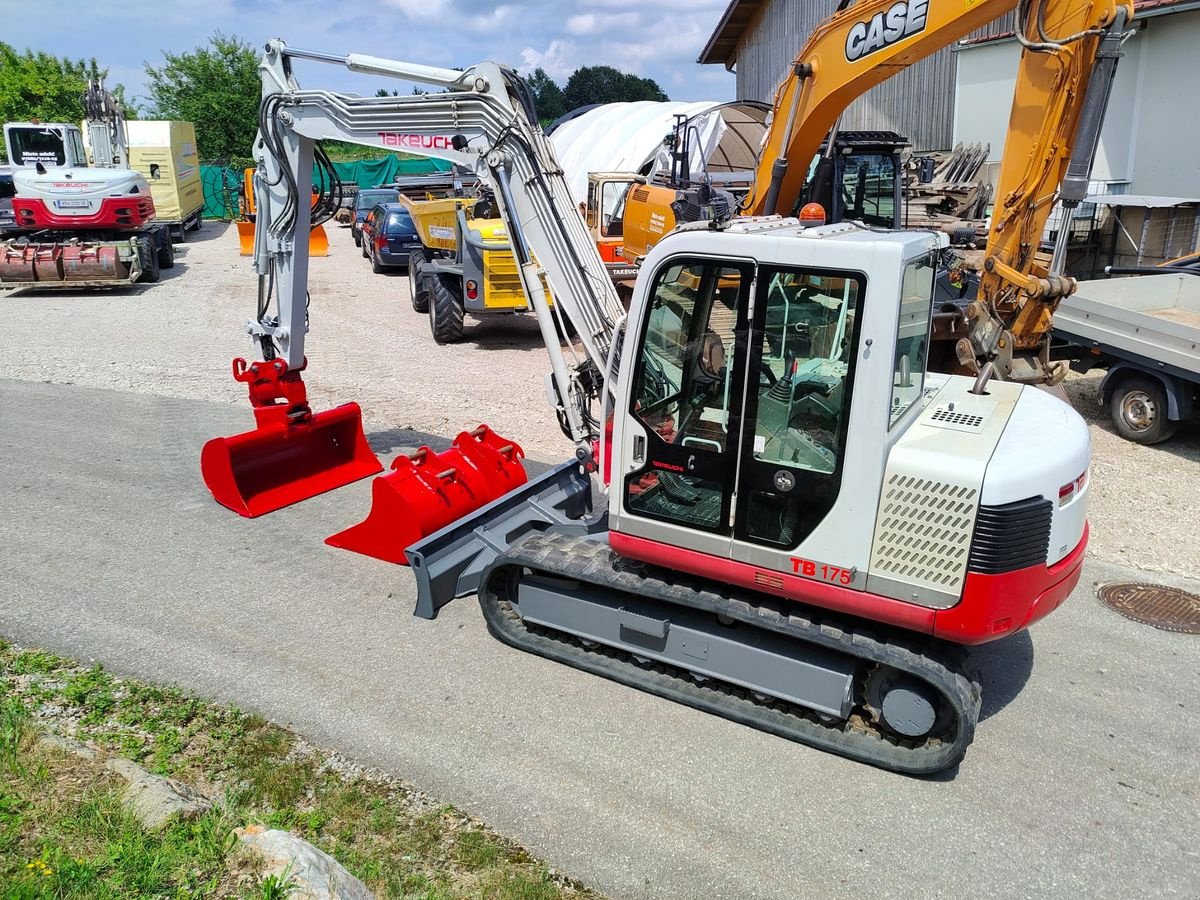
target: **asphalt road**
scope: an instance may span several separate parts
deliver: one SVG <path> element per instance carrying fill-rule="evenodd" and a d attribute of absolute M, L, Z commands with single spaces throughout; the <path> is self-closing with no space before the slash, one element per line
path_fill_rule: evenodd
<path fill-rule="evenodd" d="M 1128 622 L 1098 605 L 1093 584 L 1145 575 L 1090 560 L 1080 588 L 1063 608 L 1033 630 L 976 653 L 986 674 L 983 719 L 963 766 L 938 781 L 904 778 L 834 758 L 506 648 L 490 638 L 472 600 L 456 601 L 433 623 L 413 618 L 414 588 L 408 570 L 324 546 L 323 538 L 366 514 L 368 481 L 251 522 L 213 504 L 200 481 L 197 460 L 204 439 L 248 428 L 250 413 L 241 407 L 0 379 L 0 635 L 257 711 L 366 764 L 382 767 L 471 812 L 602 891 L 623 897 L 1196 896 L 1200 891 L 1200 766 L 1196 694 L 1200 641 Z M 375 435 L 381 452 L 420 441 L 419 435 Z M 1167 579 L 1193 591 L 1200 582 Z"/>

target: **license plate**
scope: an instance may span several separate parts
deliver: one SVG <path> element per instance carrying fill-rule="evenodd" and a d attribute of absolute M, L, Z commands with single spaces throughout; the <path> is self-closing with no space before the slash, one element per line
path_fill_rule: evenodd
<path fill-rule="evenodd" d="M 59 200 L 55 201 L 56 207 L 60 209 L 87 208 L 91 205 L 88 200 L 78 199 L 67 199 L 65 200 Z"/>

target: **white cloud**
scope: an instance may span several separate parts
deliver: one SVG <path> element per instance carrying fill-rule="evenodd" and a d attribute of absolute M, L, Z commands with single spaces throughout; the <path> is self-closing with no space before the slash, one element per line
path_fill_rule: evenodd
<path fill-rule="evenodd" d="M 451 13 L 452 0 L 383 0 L 385 6 L 391 7 L 399 10 L 409 19 L 431 20 L 441 15 Z"/>
<path fill-rule="evenodd" d="M 586 35 L 594 33 L 596 29 L 596 20 L 594 14 L 589 13 L 569 17 L 566 24 L 567 31 L 576 35 Z"/>
<path fill-rule="evenodd" d="M 554 80 L 563 83 L 579 66 L 587 64 L 581 62 L 575 42 L 567 40 L 553 40 L 544 51 L 540 52 L 528 46 L 521 53 L 524 64 L 518 68 L 524 75 L 540 67 Z"/>
<path fill-rule="evenodd" d="M 518 14 L 523 7 L 504 4 L 494 7 L 490 13 L 463 17 L 461 21 L 463 26 L 469 30 L 476 33 L 490 34 L 498 30 L 507 28 L 519 22 L 520 18 Z"/>
<path fill-rule="evenodd" d="M 580 36 L 595 35 L 617 31 L 634 32 L 642 23 L 643 14 L 636 12 L 606 14 L 598 16 L 593 13 L 588 13 L 572 16 L 566 20 L 566 28 L 569 33 Z"/>

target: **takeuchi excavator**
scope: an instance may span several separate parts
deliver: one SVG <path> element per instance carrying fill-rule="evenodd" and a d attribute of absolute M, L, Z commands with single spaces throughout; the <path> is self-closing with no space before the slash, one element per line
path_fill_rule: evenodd
<path fill-rule="evenodd" d="M 545 390 L 576 455 L 535 479 L 526 477 L 520 445 L 483 427 L 461 433 L 447 451 L 422 448 L 373 481 L 371 513 L 328 543 L 410 566 L 417 585 L 416 615 L 431 619 L 453 598 L 476 593 L 491 634 L 516 647 L 843 756 L 903 773 L 928 774 L 959 764 L 974 736 L 982 689 L 963 648 L 1012 635 L 1057 609 L 1079 580 L 1087 538 L 1090 444 L 1087 426 L 1070 407 L 1034 386 L 996 379 L 927 373 L 934 275 L 946 235 L 878 229 L 855 223 L 808 225 L 759 203 L 761 215 L 731 218 L 728 209 L 664 235 L 642 264 L 628 311 L 622 307 L 537 119 L 529 91 L 513 70 L 486 61 L 461 72 L 365 56 L 312 53 L 271 40 L 262 59 L 263 99 L 255 185 L 259 214 L 254 263 L 259 276 L 258 312 L 247 324 L 256 358 L 234 361 L 234 376 L 248 386 L 258 428 L 206 443 L 201 460 L 205 482 L 220 503 L 251 517 L 380 471 L 353 404 L 315 413 L 306 402 L 308 180 L 316 141 L 332 139 L 382 146 L 415 138 L 492 184 L 551 363 Z M 1024 5 L 1021 86 L 1049 68 L 1079 70 L 1068 97 L 1044 96 L 1038 106 L 1057 141 L 1085 148 L 1084 128 L 1062 131 L 1060 116 L 1097 125 L 1120 42 L 1130 32 L 1131 8 L 1115 1 L 1037 0 Z M 1017 5 L 1014 1 L 859 2 L 837 13 L 819 37 L 838 57 L 800 61 L 815 92 L 827 73 L 894 66 L 901 49 L 939 34 L 943 42 Z M 333 63 L 357 72 L 420 81 L 446 90 L 418 96 L 367 98 L 299 87 L 292 69 L 297 60 Z M 1001 197 L 1024 190 L 1031 175 L 1053 195 L 1057 153 L 1026 172 L 1030 148 L 1016 134 Z M 1031 253 L 999 263 L 1026 272 L 1019 300 L 1039 303 L 1062 283 L 1034 273 Z M 1029 237 L 1046 196 L 1040 194 L 1006 227 Z M 556 329 L 566 315 L 579 340 L 564 350 Z M 771 197 L 791 189 L 786 170 Z M 546 304 L 543 275 L 557 300 Z"/>
<path fill-rule="evenodd" d="M 174 266 L 174 251 L 167 225 L 152 222 L 156 213 L 149 185 L 141 174 L 129 168 L 124 114 L 118 100 L 98 81 L 89 81 L 82 100 L 94 164 L 89 167 L 79 126 L 68 123 L 13 122 L 3 127 L 12 166 L 15 195 L 12 200 L 17 236 L 0 242 L 0 288 L 33 287 L 71 289 L 114 286 L 159 281 L 161 270 Z"/>

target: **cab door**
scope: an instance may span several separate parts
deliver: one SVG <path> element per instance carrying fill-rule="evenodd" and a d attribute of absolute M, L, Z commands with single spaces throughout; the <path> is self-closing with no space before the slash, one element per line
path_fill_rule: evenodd
<path fill-rule="evenodd" d="M 749 383 L 740 421 L 740 457 L 738 465 L 733 557 L 753 564 L 786 569 L 787 555 L 814 532 L 835 504 L 841 491 L 864 293 L 865 277 L 853 273 L 762 265 L 758 273 L 754 316 L 747 350 Z"/>
<path fill-rule="evenodd" d="M 627 415 L 631 426 L 624 429 L 621 532 L 728 558 L 732 539 L 732 518 L 745 379 L 750 300 L 755 271 L 752 263 L 736 260 L 690 257 L 670 259 L 656 270 L 637 344 Z"/>

